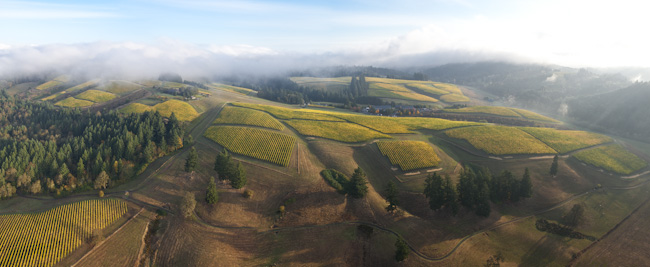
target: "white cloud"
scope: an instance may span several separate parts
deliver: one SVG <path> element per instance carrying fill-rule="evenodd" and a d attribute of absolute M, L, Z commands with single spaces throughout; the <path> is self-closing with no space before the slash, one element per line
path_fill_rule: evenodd
<path fill-rule="evenodd" d="M 86 19 L 101 18 L 118 17 L 118 15 L 106 7 L 87 5 L 78 5 L 56 4 L 39 2 L 21 1 L 4 1 L 0 3 L 0 19 Z"/>

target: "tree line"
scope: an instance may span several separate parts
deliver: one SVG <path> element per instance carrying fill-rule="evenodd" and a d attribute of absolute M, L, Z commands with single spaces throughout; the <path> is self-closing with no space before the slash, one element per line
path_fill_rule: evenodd
<path fill-rule="evenodd" d="M 448 175 L 444 177 L 434 172 L 425 179 L 425 185 L 424 194 L 428 199 L 431 210 L 439 210 L 444 207 L 449 208 L 454 215 L 459 211 L 459 204 L 469 209 L 474 210 L 477 215 L 488 217 L 491 211 L 490 201 L 496 204 L 517 202 L 524 198 L 530 198 L 533 192 L 530 174 L 527 167 L 521 179 L 516 179 L 511 171 L 505 170 L 499 175 L 493 176 L 490 171 L 486 167 L 475 172 L 472 168 L 467 167 L 461 172 L 459 182 L 455 186 Z"/>
<path fill-rule="evenodd" d="M 105 188 L 133 177 L 138 171 L 158 157 L 182 147 L 184 131 L 181 124 L 173 113 L 168 120 L 156 112 L 147 112 L 140 114 L 122 114 L 112 111 L 105 114 L 98 112 L 93 114 L 76 109 L 56 108 L 52 104 L 12 98 L 2 91 L 0 98 L 0 198 L 7 198 L 18 192 L 37 194 L 47 192 L 59 195 L 81 190 Z"/>

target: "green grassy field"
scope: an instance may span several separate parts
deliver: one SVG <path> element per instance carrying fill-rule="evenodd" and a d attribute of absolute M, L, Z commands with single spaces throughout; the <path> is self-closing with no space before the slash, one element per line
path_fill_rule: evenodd
<path fill-rule="evenodd" d="M 203 135 L 223 146 L 231 152 L 255 158 L 277 164 L 285 167 L 289 165 L 294 145 L 296 141 L 294 137 L 284 134 L 267 130 L 253 128 L 234 126 L 210 126 Z"/>
<path fill-rule="evenodd" d="M 230 106 L 226 106 L 220 113 L 218 118 L 213 122 L 216 124 L 237 124 L 257 126 L 273 129 L 280 130 L 284 129 L 284 125 L 267 113 L 261 111 L 245 108 L 236 107 Z"/>
<path fill-rule="evenodd" d="M 95 103 L 87 100 L 85 100 L 77 99 L 73 97 L 69 97 L 56 103 L 55 104 L 55 105 L 65 107 L 75 108 L 78 107 L 85 107 L 90 106 L 94 104 Z"/>
<path fill-rule="evenodd" d="M 620 174 L 630 174 L 646 167 L 647 163 L 636 155 L 631 153 L 618 144 L 612 144 L 578 152 L 572 156 L 581 161 L 606 170 Z"/>
<path fill-rule="evenodd" d="M 358 125 L 346 122 L 319 121 L 301 120 L 288 120 L 287 123 L 301 134 L 307 136 L 312 136 L 325 138 L 343 142 L 360 142 L 380 138 L 392 138 L 389 136 Z"/>
<path fill-rule="evenodd" d="M 402 171 L 406 171 L 423 168 L 433 167 L 437 166 L 440 161 L 440 159 L 432 147 L 432 146 L 425 142 L 421 141 L 378 141 L 376 144 L 383 155 L 388 157 L 391 163 L 392 164 L 400 167 Z"/>
<path fill-rule="evenodd" d="M 78 99 L 91 101 L 97 103 L 102 103 L 113 99 L 117 97 L 116 95 L 111 93 L 102 91 L 94 90 L 88 90 L 75 96 Z"/>
<path fill-rule="evenodd" d="M 610 137 L 599 134 L 589 132 L 581 131 L 557 130 L 552 128 L 522 127 L 520 129 L 528 133 L 537 138 L 558 152 L 562 154 L 583 148 L 613 141 Z"/>
<path fill-rule="evenodd" d="M 447 136 L 458 139 L 462 139 L 468 141 L 472 146 L 489 154 L 496 155 L 525 154 L 555 154 L 556 151 L 529 134 L 515 127 L 497 126 L 481 126 L 479 127 L 467 127 L 449 130 L 445 132 Z"/>

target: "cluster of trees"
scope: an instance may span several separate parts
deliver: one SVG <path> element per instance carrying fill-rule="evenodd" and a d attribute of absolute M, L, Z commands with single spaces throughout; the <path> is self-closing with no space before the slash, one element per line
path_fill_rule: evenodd
<path fill-rule="evenodd" d="M 521 180 L 517 180 L 510 171 L 504 171 L 499 175 L 493 177 L 487 167 L 476 172 L 467 166 L 461 174 L 456 188 L 448 176 L 444 178 L 436 173 L 429 175 L 425 181 L 425 187 L 424 194 L 428 199 L 431 210 L 438 210 L 444 207 L 449 207 L 454 215 L 460 210 L 458 204 L 475 211 L 477 215 L 488 217 L 491 211 L 490 200 L 494 203 L 501 203 L 516 202 L 523 198 L 528 198 L 532 196 L 532 182 L 527 168 Z"/>
<path fill-rule="evenodd" d="M 353 197 L 358 198 L 362 198 L 367 194 L 368 190 L 366 176 L 365 172 L 359 167 L 355 169 L 355 170 L 351 178 L 349 179 L 342 173 L 332 169 L 327 169 L 322 171 L 321 174 L 326 181 L 341 194 L 348 194 Z M 396 192 L 394 197 L 396 200 Z"/>
<path fill-rule="evenodd" d="M 214 169 L 219 175 L 219 180 L 228 180 L 233 188 L 240 189 L 246 185 L 247 181 L 246 174 L 244 169 L 240 162 L 234 163 L 230 155 L 226 149 L 223 149 L 223 151 L 217 155 L 215 163 Z"/>
<path fill-rule="evenodd" d="M 186 86 L 188 87 L 174 88 L 163 87 L 157 88 L 157 89 L 162 92 L 167 94 L 174 95 L 178 95 L 182 96 L 186 98 L 190 98 L 190 97 L 198 94 L 199 93 L 198 88 L 191 86 Z"/>
<path fill-rule="evenodd" d="M 149 112 L 125 115 L 114 112 L 92 114 L 75 109 L 59 109 L 50 104 L 16 99 L 3 92 L 0 96 L 0 152 L 0 196 L 6 198 L 19 191 L 37 194 L 45 191 L 59 194 L 73 191 L 110 186 L 112 182 L 133 177 L 141 167 L 146 165 L 158 157 L 182 147 L 183 128 L 173 113 L 167 121 L 159 113 Z M 100 181 L 95 185 L 99 177 Z"/>
<path fill-rule="evenodd" d="M 349 87 L 338 90 L 322 90 L 301 86 L 287 78 L 274 78 L 259 80 L 255 86 L 250 86 L 250 88 L 258 91 L 257 97 L 290 104 L 300 104 L 309 103 L 313 101 L 320 101 L 340 103 L 346 104 L 349 107 L 358 104 L 383 105 L 383 101 L 377 97 L 367 96 L 368 86 L 364 78 L 360 81 L 358 77 L 354 77 Z"/>

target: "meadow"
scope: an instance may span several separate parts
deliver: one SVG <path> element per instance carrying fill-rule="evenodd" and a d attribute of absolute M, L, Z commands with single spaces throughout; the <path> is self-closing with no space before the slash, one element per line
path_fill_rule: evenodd
<path fill-rule="evenodd" d="M 110 225 L 128 211 L 126 202 L 116 199 L 103 199 L 78 202 L 57 207 L 40 213 L 0 215 L 0 266 L 52 266 L 82 244 L 88 241 L 95 229 L 103 229 Z"/>
<path fill-rule="evenodd" d="M 116 95 L 111 93 L 102 91 L 94 90 L 87 90 L 75 96 L 78 99 L 91 101 L 97 103 L 102 103 L 113 99 L 117 97 Z"/>
<path fill-rule="evenodd" d="M 448 130 L 445 132 L 447 136 L 458 139 L 462 139 L 468 141 L 472 146 L 489 154 L 496 155 L 531 154 L 555 154 L 556 151 L 529 134 L 515 127 L 497 126 L 479 126 L 477 127 L 466 127 Z"/>
<path fill-rule="evenodd" d="M 211 126 L 205 131 L 204 136 L 218 143 L 231 152 L 277 164 L 281 166 L 288 166 L 296 140 L 292 136 L 272 131 L 254 128 L 234 126 Z"/>
<path fill-rule="evenodd" d="M 67 107 L 71 108 L 84 107 L 90 106 L 94 104 L 94 102 L 86 100 L 78 99 L 77 99 L 73 97 L 69 97 L 67 98 L 62 100 L 54 104 L 57 106 Z"/>
<path fill-rule="evenodd" d="M 343 142 L 359 142 L 382 138 L 392 138 L 389 136 L 381 133 L 358 125 L 346 122 L 319 121 L 301 120 L 289 120 L 285 122 L 304 136 L 312 136 L 325 138 Z"/>
<path fill-rule="evenodd" d="M 252 109 L 236 107 L 232 106 L 226 106 L 220 113 L 218 118 L 213 122 L 216 124 L 238 124 L 256 126 L 273 129 L 280 130 L 284 129 L 284 125 L 267 113 L 260 111 Z"/>
<path fill-rule="evenodd" d="M 610 137 L 594 133 L 582 131 L 558 130 L 551 128 L 527 127 L 521 127 L 520 129 L 530 134 L 543 142 L 555 150 L 559 153 L 564 154 L 576 150 L 613 141 Z"/>
<path fill-rule="evenodd" d="M 583 162 L 615 173 L 628 175 L 646 167 L 647 167 L 647 162 L 627 150 L 620 145 L 616 144 L 609 144 L 611 145 L 602 146 L 591 149 L 578 152 L 572 155 L 577 159 Z"/>
<path fill-rule="evenodd" d="M 399 166 L 402 171 L 406 171 L 437 166 L 440 161 L 440 159 L 434 150 L 432 146 L 425 142 L 421 141 L 378 141 L 376 144 L 383 155 L 388 157 L 392 165 Z"/>

